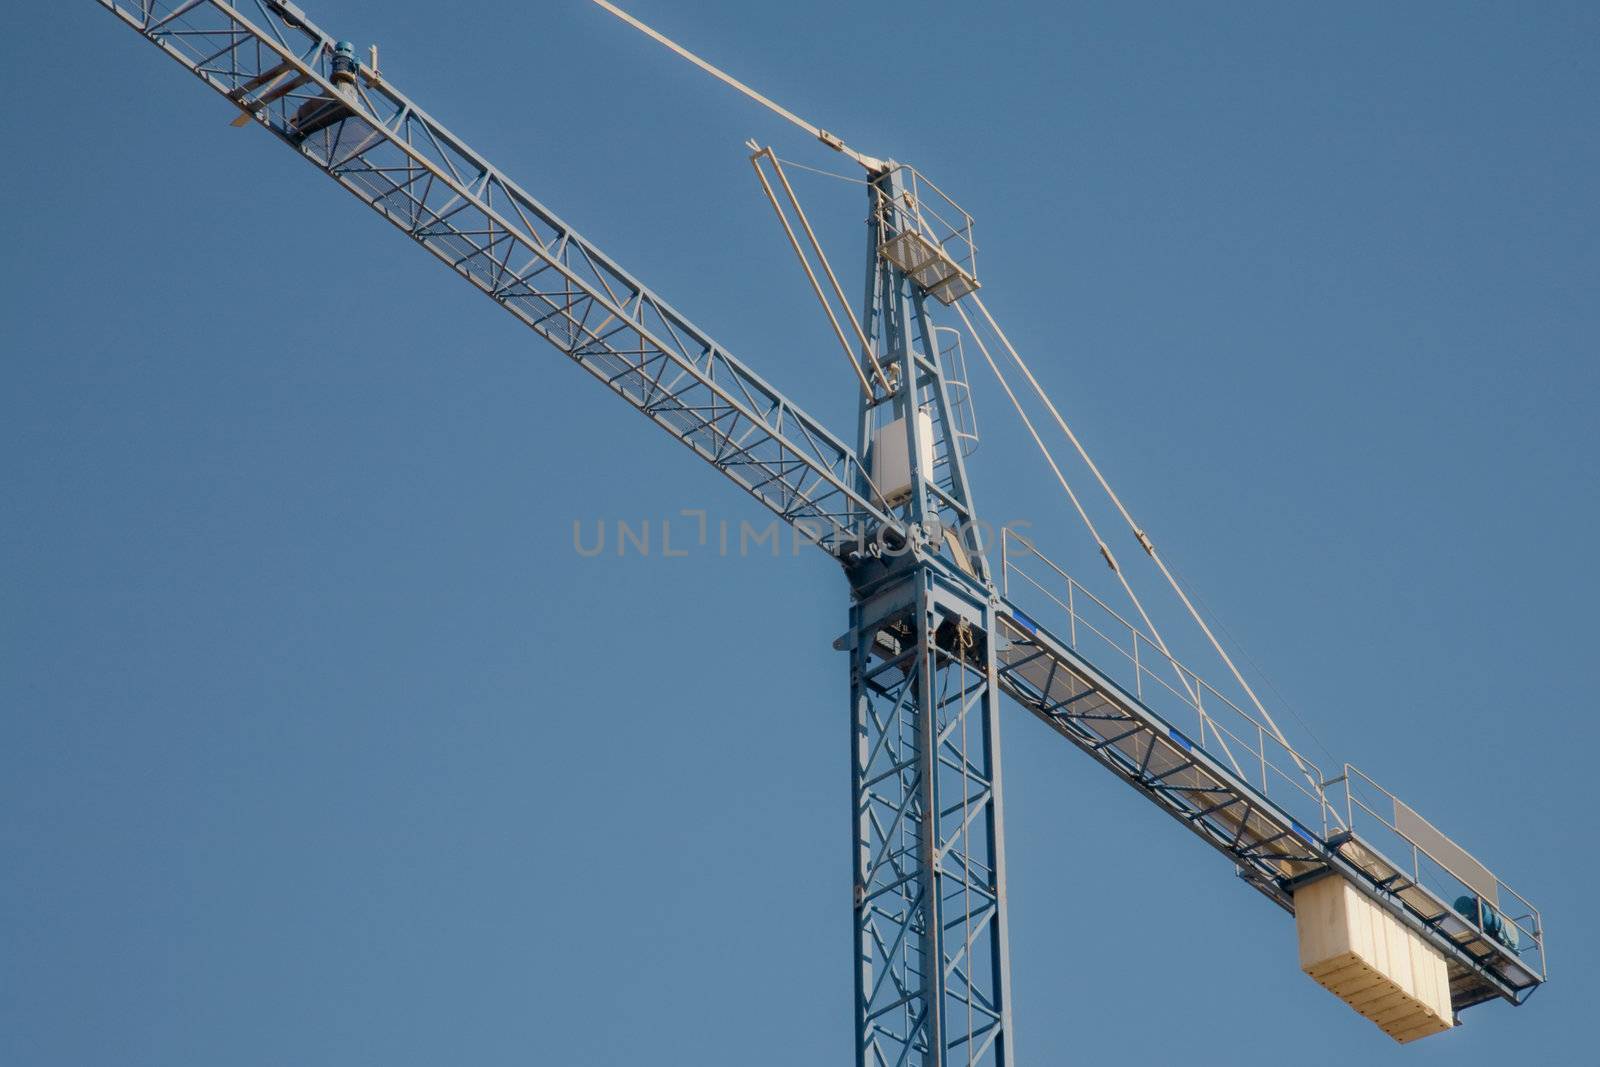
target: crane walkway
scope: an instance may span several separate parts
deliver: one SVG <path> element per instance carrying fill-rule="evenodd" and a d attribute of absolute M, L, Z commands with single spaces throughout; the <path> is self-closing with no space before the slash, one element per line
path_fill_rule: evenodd
<path fill-rule="evenodd" d="M 999 684 L 1012 698 L 1235 863 L 1241 878 L 1292 914 L 1296 887 L 1335 872 L 1442 951 L 1448 964 L 1452 1006 L 1456 1011 L 1498 997 L 1519 1003 L 1546 979 L 1539 911 L 1365 775 L 1348 765 L 1333 779 L 1156 645 L 1028 544 L 1007 530 L 996 652 Z M 1049 629 L 1010 600 L 1013 585 L 1040 592 L 1057 608 Z"/>

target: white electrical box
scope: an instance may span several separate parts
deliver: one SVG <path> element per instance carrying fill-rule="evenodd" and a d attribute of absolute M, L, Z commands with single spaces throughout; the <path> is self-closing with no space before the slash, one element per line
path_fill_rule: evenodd
<path fill-rule="evenodd" d="M 910 494 L 912 485 L 905 419 L 901 417 L 880 428 L 874 433 L 872 443 L 871 477 L 880 494 L 879 501 L 886 506 L 894 506 L 904 501 Z M 925 472 L 931 472 L 934 461 L 933 426 L 931 416 L 925 411 L 919 410 L 917 414 L 917 427 L 920 440 L 920 468 Z"/>

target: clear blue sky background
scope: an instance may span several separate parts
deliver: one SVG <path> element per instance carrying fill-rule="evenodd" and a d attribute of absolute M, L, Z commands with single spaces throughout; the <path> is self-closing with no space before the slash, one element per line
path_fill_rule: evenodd
<path fill-rule="evenodd" d="M 6 513 L 0 533 L 0 1062 L 19 1065 L 841 1064 L 850 1060 L 848 807 L 844 584 L 827 559 L 578 558 L 572 522 L 655 519 L 698 506 L 730 521 L 762 519 L 756 507 L 258 129 L 230 130 L 231 110 L 91 2 L 19 5 L 2 43 L 8 153 L 0 429 Z M 1587 4 L 766 4 L 637 0 L 637 12 L 866 150 L 916 161 L 978 216 L 985 292 L 1149 527 L 1330 750 L 1396 788 L 1545 909 L 1553 981 L 1525 1007 L 1480 1006 L 1453 1032 L 1401 1050 L 1297 971 L 1293 925 L 1194 839 L 1015 708 L 1004 721 L 1018 1062 L 1582 1063 L 1593 1050 L 1597 882 L 1592 799 L 1597 407 L 1596 11 Z M 813 164 L 839 161 L 583 2 L 316 0 L 310 12 L 334 33 L 380 44 L 390 77 L 806 406 L 847 430 L 852 387 L 743 159 L 748 135 Z M 1086 540 L 980 376 L 979 504 L 991 517 L 1023 517 L 1095 582 Z M 859 264 L 861 203 L 850 187 L 813 179 L 801 188 L 850 272 Z"/>

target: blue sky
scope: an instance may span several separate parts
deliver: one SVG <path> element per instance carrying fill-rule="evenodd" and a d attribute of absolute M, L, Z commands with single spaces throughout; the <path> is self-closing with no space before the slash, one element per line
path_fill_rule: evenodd
<path fill-rule="evenodd" d="M 0 1060 L 29 1065 L 840 1063 L 850 1059 L 847 674 L 830 643 L 846 624 L 846 586 L 826 558 L 579 557 L 573 522 L 662 521 L 689 507 L 759 523 L 757 507 L 260 131 L 229 129 L 230 110 L 93 3 L 22 6 L 1 48 L 12 93 L 0 430 L 8 515 L 0 534 Z M 1596 428 L 1595 11 L 1585 5 L 927 4 L 914 9 L 639 0 L 631 9 L 863 150 L 915 162 L 976 215 L 985 295 L 1143 521 L 1312 730 L 1286 725 L 1391 786 L 1543 908 L 1553 979 L 1525 1008 L 1475 1007 L 1456 1031 L 1401 1049 L 1298 972 L 1292 921 L 1239 883 L 1223 861 L 1014 707 L 1003 721 L 1018 1062 L 1443 1063 L 1586 1062 L 1596 946 L 1591 807 Z M 583 3 L 321 0 L 304 6 L 331 32 L 380 45 L 393 81 L 814 413 L 848 430 L 853 386 L 744 161 L 746 136 L 822 167 L 841 161 Z M 977 503 L 991 517 L 1022 517 L 1087 581 L 1101 578 L 1068 506 L 980 373 Z M 810 178 L 799 189 L 846 270 L 861 262 L 860 202 L 851 186 Z"/>

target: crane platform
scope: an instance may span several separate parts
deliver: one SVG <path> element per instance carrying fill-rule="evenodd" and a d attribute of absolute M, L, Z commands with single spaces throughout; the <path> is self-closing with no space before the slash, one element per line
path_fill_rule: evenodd
<path fill-rule="evenodd" d="M 1546 979 L 1542 923 L 1537 909 L 1363 773 L 1348 764 L 1333 778 L 1180 663 L 1059 568 L 1013 530 L 1002 532 L 1002 589 L 997 656 L 999 684 L 1011 697 L 1235 863 L 1240 877 L 1292 915 L 1297 889 L 1336 874 L 1443 954 L 1447 964 L 1451 1007 L 1456 1011 L 1499 997 L 1520 1004 Z M 1049 628 L 1012 603 L 1013 586 L 1044 595 L 1054 608 Z"/>

